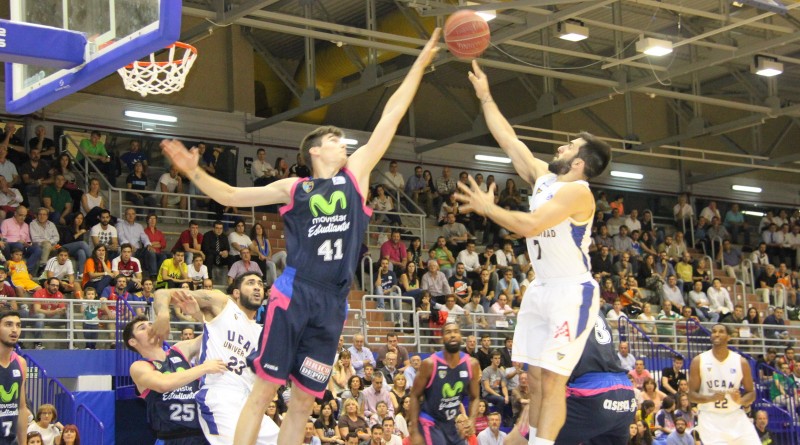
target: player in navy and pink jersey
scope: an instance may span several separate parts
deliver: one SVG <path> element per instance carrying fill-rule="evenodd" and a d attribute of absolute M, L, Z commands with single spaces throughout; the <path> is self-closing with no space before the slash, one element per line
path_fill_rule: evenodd
<path fill-rule="evenodd" d="M 199 423 L 199 414 L 195 400 L 200 378 L 208 373 L 221 373 L 227 370 L 225 363 L 220 360 L 209 360 L 195 367 L 190 366 L 190 360 L 199 354 L 201 338 L 178 342 L 167 351 L 149 339 L 148 330 L 151 324 L 146 316 L 137 316 L 124 327 L 123 334 L 124 345 L 129 349 L 142 355 L 146 360 L 138 360 L 130 365 L 130 374 L 141 398 L 145 400 L 148 422 L 164 445 L 208 445 Z"/>
<path fill-rule="evenodd" d="M 287 268 L 273 285 L 257 356 L 251 365 L 259 377 L 239 417 L 234 444 L 253 445 L 265 409 L 283 383 L 289 378 L 299 390 L 293 393 L 289 410 L 281 426 L 278 444 L 300 443 L 303 438 L 307 419 L 312 410 L 315 397 L 321 396 L 329 379 L 347 309 L 347 295 L 371 211 L 366 206 L 370 173 L 385 153 L 418 88 L 425 70 L 435 56 L 440 32 L 437 28 L 403 81 L 387 103 L 380 119 L 367 143 L 348 157 L 342 131 L 334 127 L 321 127 L 307 135 L 301 144 L 300 153 L 311 168 L 312 176 L 307 178 L 287 178 L 262 187 L 237 188 L 211 177 L 198 166 L 199 152 L 195 149 L 187 151 L 181 142 L 166 139 L 161 146 L 174 165 L 208 196 L 224 206 L 254 206 L 287 203 L 281 210 L 287 237 Z"/>
<path fill-rule="evenodd" d="M 0 418 L 0 445 L 8 445 L 25 444 L 29 413 L 26 404 L 26 380 L 27 366 L 25 360 L 13 351 L 16 346 L 21 334 L 22 327 L 19 313 L 15 311 L 5 311 L 0 313 L 0 404 L 3 414 Z"/>
<path fill-rule="evenodd" d="M 463 399 L 468 396 L 470 411 L 470 425 L 474 425 L 478 407 L 477 399 L 480 395 L 481 370 L 478 361 L 460 350 L 462 339 L 459 326 L 455 323 L 447 323 L 442 330 L 442 340 L 444 350 L 433 354 L 422 362 L 411 389 L 408 426 L 412 444 L 439 445 L 461 445 L 465 441 L 459 434 L 455 421 L 463 408 Z"/>

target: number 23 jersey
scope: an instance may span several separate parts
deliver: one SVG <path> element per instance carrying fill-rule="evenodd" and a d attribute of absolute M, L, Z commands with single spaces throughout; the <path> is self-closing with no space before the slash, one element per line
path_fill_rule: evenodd
<path fill-rule="evenodd" d="M 586 221 L 580 222 L 567 218 L 555 225 L 542 231 L 539 235 L 527 238 L 527 246 L 531 261 L 538 280 L 561 278 L 579 275 L 590 271 L 590 265 L 588 251 L 591 239 L 592 216 Z M 552 173 L 539 177 L 535 183 L 532 196 L 529 197 L 530 211 L 534 212 L 553 198 L 558 191 L 569 182 L 557 182 L 558 177 Z M 584 180 L 575 182 L 588 188 L 588 183 Z"/>
<path fill-rule="evenodd" d="M 299 179 L 291 188 L 291 201 L 279 209 L 284 221 L 286 241 L 287 265 L 304 273 L 305 277 L 313 281 L 349 288 L 355 269 L 372 210 L 364 205 L 364 201 L 353 174 L 344 168 L 330 179 L 306 178 Z"/>

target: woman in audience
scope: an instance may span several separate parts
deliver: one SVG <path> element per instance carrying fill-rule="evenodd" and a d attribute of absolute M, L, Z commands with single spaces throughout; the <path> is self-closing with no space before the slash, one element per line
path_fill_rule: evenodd
<path fill-rule="evenodd" d="M 151 242 L 151 246 L 155 251 L 157 259 L 157 264 L 162 264 L 165 259 L 169 257 L 169 254 L 164 251 L 166 244 L 166 238 L 163 232 L 162 232 L 157 228 L 158 218 L 154 212 L 147 215 L 147 227 L 143 230 Z"/>
<path fill-rule="evenodd" d="M 266 416 L 273 420 L 278 427 L 280 427 L 282 422 L 282 416 L 278 413 L 277 404 L 275 401 L 269 402 L 266 412 Z"/>
<path fill-rule="evenodd" d="M 417 266 L 415 262 L 409 261 L 406 265 L 405 271 L 402 274 L 399 279 L 399 284 L 403 292 L 403 295 L 413 297 L 418 301 L 422 291 L 420 288 L 420 280 L 417 273 Z"/>
<path fill-rule="evenodd" d="M 107 251 L 105 245 L 97 245 L 92 252 L 91 257 L 86 260 L 83 271 L 82 286 L 85 290 L 87 286 L 95 288 L 99 296 L 105 288 L 109 286 L 113 278 L 111 263 L 106 256 Z"/>
<path fill-rule="evenodd" d="M 438 202 L 437 200 L 439 196 L 435 182 L 432 177 L 432 173 L 428 170 L 424 170 L 423 174 L 423 178 L 426 182 L 428 187 L 431 191 L 431 197 L 432 203 Z"/>
<path fill-rule="evenodd" d="M 667 395 L 660 390 L 659 390 L 656 383 L 654 379 L 648 377 L 643 384 L 642 397 L 645 401 L 649 400 L 654 403 L 655 411 L 658 411 L 661 407 L 662 401 Z"/>
<path fill-rule="evenodd" d="M 649 429 L 645 423 L 641 421 L 637 421 L 634 425 L 636 429 L 635 430 L 635 435 L 632 436 L 629 442 L 630 445 L 652 445 L 652 436 Z"/>
<path fill-rule="evenodd" d="M 192 263 L 188 268 L 188 275 L 192 282 L 192 289 L 195 290 L 202 289 L 202 284 L 204 280 L 209 278 L 208 270 L 206 265 L 204 265 L 204 255 L 200 253 L 193 254 Z"/>
<path fill-rule="evenodd" d="M 486 179 L 486 182 L 487 190 L 491 189 L 491 185 L 496 183 L 494 175 L 488 175 Z M 496 204 L 499 200 L 499 196 L 498 198 L 499 191 L 497 186 L 496 186 L 493 193 L 494 193 L 495 197 L 495 202 Z"/>
<path fill-rule="evenodd" d="M 650 232 L 642 231 L 639 241 L 640 248 L 642 252 L 642 254 L 646 254 L 656 256 L 658 252 L 655 250 L 654 241 L 653 237 Z"/>
<path fill-rule="evenodd" d="M 100 182 L 97 178 L 92 178 L 89 183 L 89 190 L 82 196 L 80 209 L 86 220 L 86 226 L 90 228 L 98 223 L 100 211 L 107 208 L 107 204 L 102 194 L 100 187 Z"/>
<path fill-rule="evenodd" d="M 351 363 L 351 354 L 349 350 L 345 349 L 340 352 L 340 353 L 337 361 L 332 368 L 332 372 L 328 388 L 335 397 L 342 397 L 342 393 L 347 390 L 350 378 L 356 375 L 356 372 Z"/>
<path fill-rule="evenodd" d="M 404 398 L 408 396 L 408 391 L 406 388 L 407 379 L 403 373 L 399 373 L 393 378 L 392 386 L 389 392 L 390 399 L 392 403 L 393 407 L 393 411 L 397 412 Z"/>
<path fill-rule="evenodd" d="M 762 324 L 759 312 L 758 311 L 755 307 L 750 307 L 748 310 L 746 320 L 749 325 L 755 325 Z"/>
<path fill-rule="evenodd" d="M 406 396 L 402 400 L 399 406 L 395 411 L 395 430 L 396 434 L 402 438 L 409 437 L 409 433 L 407 423 L 407 413 L 410 406 L 410 397 Z"/>
<path fill-rule="evenodd" d="M 606 278 L 603 282 L 603 284 L 600 295 L 606 302 L 612 302 L 617 299 L 619 295 L 614 287 L 613 282 L 611 278 Z"/>
<path fill-rule="evenodd" d="M 65 177 L 66 182 L 63 188 L 67 190 L 72 198 L 73 202 L 73 209 L 79 208 L 83 192 L 77 184 L 77 176 L 72 168 L 72 162 L 70 156 L 66 153 L 62 153 L 58 159 L 58 164 L 55 168 L 55 174 L 60 174 Z"/>
<path fill-rule="evenodd" d="M 661 277 L 657 272 L 655 266 L 655 255 L 645 255 L 643 263 L 640 264 L 637 276 L 637 282 L 640 287 L 644 287 L 651 290 L 654 290 L 664 282 Z M 660 291 L 656 293 L 660 295 Z"/>
<path fill-rule="evenodd" d="M 61 430 L 65 427 L 59 422 L 57 422 L 57 412 L 55 406 L 51 404 L 42 404 L 37 411 L 34 422 L 30 423 L 27 432 L 37 432 L 41 434 L 43 445 L 54 445 L 61 435 Z"/>
<path fill-rule="evenodd" d="M 498 205 L 502 207 L 507 207 L 513 210 L 519 209 L 522 203 L 522 199 L 520 194 L 513 179 L 509 178 L 506 182 L 506 188 L 500 192 Z"/>
<path fill-rule="evenodd" d="M 259 223 L 255 223 L 251 229 L 250 237 L 252 241 L 250 247 L 251 252 L 255 253 L 252 257 L 259 266 L 264 274 L 265 280 L 265 286 L 271 286 L 277 278 L 277 271 L 275 263 L 272 260 L 272 251 L 270 243 L 265 233 L 264 227 Z"/>
<path fill-rule="evenodd" d="M 347 389 L 341 393 L 341 399 L 343 400 L 352 399 L 356 401 L 359 407 L 362 407 L 364 402 L 363 389 L 362 387 L 363 383 L 360 377 L 356 375 L 352 375 L 347 382 Z"/>
<path fill-rule="evenodd" d="M 662 406 L 656 415 L 655 420 L 655 432 L 654 443 L 662 445 L 666 444 L 667 437 L 675 428 L 675 407 L 676 409 L 675 399 L 671 396 L 666 396 L 662 402 Z"/>
<path fill-rule="evenodd" d="M 477 414 L 475 420 L 475 435 L 479 434 L 488 427 L 488 407 L 487 402 L 483 399 L 478 399 L 478 409 Z"/>
<path fill-rule="evenodd" d="M 133 172 L 129 174 L 126 180 L 127 188 L 134 191 L 126 192 L 126 198 L 136 206 L 142 206 L 146 204 L 152 207 L 155 203 L 155 199 L 153 199 L 151 194 L 146 196 L 140 192 L 148 190 L 148 178 L 144 171 L 144 165 L 140 162 L 136 162 L 133 167 Z"/>
<path fill-rule="evenodd" d="M 694 282 L 698 281 L 702 282 L 702 291 L 706 293 L 711 285 L 711 277 L 707 262 L 705 258 L 700 258 L 693 272 L 693 280 Z"/>
<path fill-rule="evenodd" d="M 340 437 L 347 437 L 350 431 L 353 431 L 357 433 L 360 441 L 370 441 L 370 435 L 367 431 L 368 425 L 366 420 L 363 416 L 360 405 L 353 398 L 349 398 L 344 401 L 344 413 L 340 415 L 338 427 L 339 427 Z"/>
<path fill-rule="evenodd" d="M 386 213 L 378 213 L 374 214 L 374 222 L 380 224 L 387 223 L 394 226 L 399 226 L 401 222 L 399 215 L 391 212 L 396 212 L 394 200 L 391 196 L 387 195 L 384 185 L 379 184 L 375 188 L 375 195 L 369 203 L 369 207 L 379 212 L 388 212 Z"/>
<path fill-rule="evenodd" d="M 274 168 L 277 172 L 276 177 L 275 175 L 276 180 L 279 179 L 289 178 L 289 166 L 287 162 L 282 157 L 278 157 L 275 162 Z"/>
<path fill-rule="evenodd" d="M 91 250 L 87 242 L 85 241 L 87 229 L 84 223 L 84 215 L 80 213 L 74 213 L 67 219 L 68 227 L 62 227 L 59 231 L 59 241 L 62 247 L 67 249 L 71 258 L 75 258 L 79 275 L 83 273 L 85 263 L 87 258 L 91 256 Z"/>
<path fill-rule="evenodd" d="M 409 263 L 412 262 L 417 266 L 417 272 L 418 278 L 421 278 L 425 271 L 424 257 L 424 253 L 421 240 L 418 236 L 411 239 L 407 248 L 407 260 Z"/>
<path fill-rule="evenodd" d="M 656 410 L 654 402 L 651 400 L 643 400 L 640 405 L 640 409 L 636 411 L 635 416 L 635 421 L 641 421 L 647 428 L 651 433 L 654 426 L 655 418 L 655 414 Z"/>
<path fill-rule="evenodd" d="M 80 436 L 76 425 L 72 424 L 67 424 L 64 428 L 61 435 L 60 445 L 80 445 Z"/>
<path fill-rule="evenodd" d="M 343 444 L 344 442 L 341 437 L 340 433 L 333 415 L 333 411 L 330 404 L 325 403 L 321 406 L 319 418 L 313 423 L 318 437 L 323 444 Z"/>
<path fill-rule="evenodd" d="M 43 445 L 42 438 L 41 434 L 36 431 L 32 431 L 27 433 L 26 440 L 26 445 Z"/>
<path fill-rule="evenodd" d="M 675 412 L 675 417 L 682 417 L 686 422 L 686 430 L 689 431 L 693 429 L 696 423 L 697 409 L 692 407 L 692 406 L 687 393 L 679 393 L 677 395 L 677 408 Z"/>

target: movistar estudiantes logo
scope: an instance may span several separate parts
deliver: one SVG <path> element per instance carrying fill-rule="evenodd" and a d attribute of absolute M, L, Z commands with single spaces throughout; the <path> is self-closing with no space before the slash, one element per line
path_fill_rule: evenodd
<path fill-rule="evenodd" d="M 464 385 L 462 381 L 458 381 L 452 386 L 448 383 L 444 383 L 442 390 L 442 395 L 447 398 L 452 397 L 458 396 L 463 391 Z"/>
<path fill-rule="evenodd" d="M 347 209 L 347 205 L 345 193 L 341 191 L 334 191 L 328 200 L 321 195 L 315 195 L 310 198 L 309 203 L 311 212 L 314 217 L 318 217 L 320 212 L 329 216 L 335 212 L 338 204 L 343 209 Z"/>
<path fill-rule="evenodd" d="M 14 382 L 9 392 L 4 385 L 0 385 L 0 400 L 4 403 L 9 403 L 17 397 L 19 389 L 19 385 L 18 382 Z"/>

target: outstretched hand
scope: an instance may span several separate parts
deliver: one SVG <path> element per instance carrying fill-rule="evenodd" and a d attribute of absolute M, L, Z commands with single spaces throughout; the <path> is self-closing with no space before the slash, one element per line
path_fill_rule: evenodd
<path fill-rule="evenodd" d="M 198 320 L 202 320 L 199 304 L 191 294 L 182 290 L 178 290 L 173 293 L 172 300 L 177 306 L 183 314 L 190 316 Z"/>
<path fill-rule="evenodd" d="M 436 55 L 440 49 L 438 45 L 441 33 L 441 28 L 436 27 L 434 31 L 429 40 L 423 48 L 417 59 L 421 63 L 425 66 L 429 65 Z"/>
<path fill-rule="evenodd" d="M 455 194 L 455 199 L 461 203 L 458 209 L 459 213 L 465 213 L 472 212 L 482 216 L 486 216 L 494 206 L 494 192 L 496 184 L 492 183 L 489 187 L 487 192 L 481 191 L 471 174 L 468 178 L 469 185 L 459 182 L 458 185 L 460 191 Z"/>
<path fill-rule="evenodd" d="M 182 173 L 188 176 L 192 171 L 198 167 L 199 163 L 199 152 L 197 147 L 193 147 L 189 150 L 179 141 L 175 139 L 164 139 L 160 145 L 164 153 L 175 167 Z"/>
<path fill-rule="evenodd" d="M 488 78 L 479 65 L 477 60 L 472 60 L 472 71 L 468 73 L 468 78 L 472 84 L 475 90 L 477 98 L 483 102 L 487 100 L 491 97 L 489 87 Z"/>

